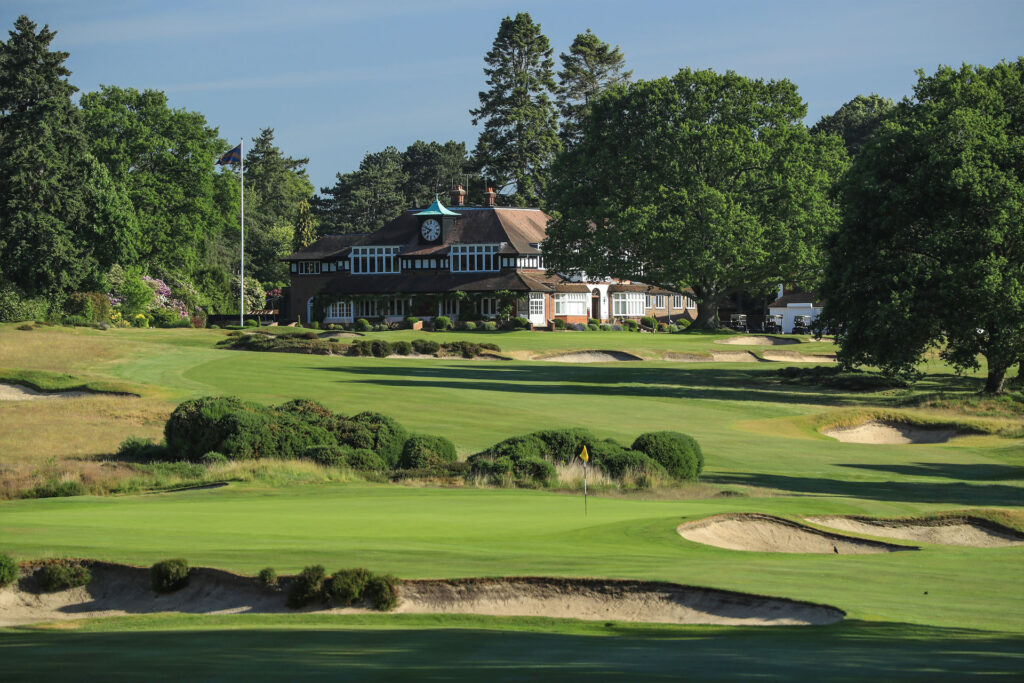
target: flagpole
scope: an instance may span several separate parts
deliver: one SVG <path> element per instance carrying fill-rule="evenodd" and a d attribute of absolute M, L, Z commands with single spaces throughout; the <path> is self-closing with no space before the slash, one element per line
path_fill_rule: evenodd
<path fill-rule="evenodd" d="M 584 481 L 585 503 L 585 517 L 588 513 L 587 506 L 587 461 L 584 461 Z"/>
<path fill-rule="evenodd" d="M 244 312 L 245 307 L 244 298 L 244 138 L 242 138 L 239 148 L 240 150 L 240 181 L 241 199 L 240 222 L 241 227 L 240 246 L 240 252 L 241 256 L 240 265 L 240 326 L 244 326 Z"/>

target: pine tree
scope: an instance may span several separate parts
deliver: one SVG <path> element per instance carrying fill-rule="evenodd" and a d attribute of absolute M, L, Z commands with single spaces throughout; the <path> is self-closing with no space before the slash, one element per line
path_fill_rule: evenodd
<path fill-rule="evenodd" d="M 562 117 L 561 134 L 563 146 L 570 147 L 578 142 L 580 123 L 589 112 L 593 100 L 602 92 L 616 85 L 628 83 L 633 71 L 624 71 L 624 57 L 617 45 L 614 49 L 587 29 L 586 33 L 578 34 L 570 47 L 569 54 L 561 53 L 562 70 L 558 73 L 559 85 L 557 104 Z"/>
<path fill-rule="evenodd" d="M 492 178 L 504 194 L 514 188 L 513 203 L 520 205 L 539 205 L 546 192 L 548 168 L 560 146 L 556 109 L 549 95 L 557 90 L 553 74 L 552 47 L 537 25 L 526 12 L 503 19 L 492 47 L 485 57 L 488 90 L 479 93 L 480 107 L 470 110 L 474 125 L 483 122 L 483 127 L 474 154 L 487 177 Z"/>
<path fill-rule="evenodd" d="M 304 200 L 299 204 L 298 214 L 295 220 L 293 248 L 296 251 L 312 244 L 318 237 L 316 228 L 316 224 L 310 212 L 310 204 L 308 200 Z"/>
<path fill-rule="evenodd" d="M 30 296 L 41 295 L 56 299 L 75 289 L 97 287 L 104 271 L 115 261 L 133 259 L 139 238 L 129 202 L 98 161 L 89 152 L 79 112 L 70 99 L 77 89 L 66 80 L 71 73 L 64 65 L 69 53 L 48 50 L 55 33 L 45 26 L 37 32 L 36 25 L 24 15 L 18 18 L 7 42 L 0 42 L 0 280 Z"/>

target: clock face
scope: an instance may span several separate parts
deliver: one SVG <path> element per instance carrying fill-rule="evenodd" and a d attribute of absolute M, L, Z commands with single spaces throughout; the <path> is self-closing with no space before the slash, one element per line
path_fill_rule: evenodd
<path fill-rule="evenodd" d="M 435 241 L 439 236 L 441 231 L 441 227 L 438 221 L 432 218 L 424 221 L 421 226 L 421 234 L 426 241 Z"/>

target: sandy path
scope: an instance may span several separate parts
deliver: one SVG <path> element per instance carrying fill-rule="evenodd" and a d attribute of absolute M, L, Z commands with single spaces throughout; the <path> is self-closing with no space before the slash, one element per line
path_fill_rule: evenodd
<path fill-rule="evenodd" d="M 89 395 L 95 395 L 94 392 L 80 391 L 65 391 L 43 392 L 27 386 L 0 383 L 0 401 L 5 400 L 15 401 L 22 400 L 43 400 L 48 399 L 71 398 Z"/>
<path fill-rule="evenodd" d="M 801 340 L 793 338 L 786 338 L 767 336 L 755 336 L 743 335 L 745 336 L 732 337 L 714 341 L 718 344 L 731 345 L 746 345 L 769 346 L 799 344 Z"/>
<path fill-rule="evenodd" d="M 882 553 L 915 548 L 833 534 L 797 524 L 784 519 L 758 514 L 741 515 L 720 515 L 680 525 L 677 529 L 678 533 L 687 540 L 732 550 L 789 553 L 853 554 Z"/>
<path fill-rule="evenodd" d="M 661 583 L 588 579 L 511 578 L 507 579 L 433 580 L 403 582 L 399 591 L 398 613 L 458 613 L 469 614 L 561 617 L 584 619 L 690 624 L 749 625 L 753 626 L 830 624 L 841 620 L 845 613 L 832 607 L 784 599 Z M 90 586 L 50 594 L 33 592 L 34 578 L 23 576 L 18 585 L 0 589 L 0 628 L 38 622 L 174 611 L 194 614 L 289 613 L 283 591 L 269 592 L 260 588 L 255 579 L 213 569 L 192 569 L 189 586 L 169 595 L 155 595 L 149 588 L 149 569 L 93 562 Z M 326 608 L 315 606 L 301 611 L 344 614 L 369 612 L 364 608 Z"/>
<path fill-rule="evenodd" d="M 808 521 L 840 530 L 867 535 L 936 544 L 987 548 L 1020 545 L 1024 545 L 1024 536 L 1009 529 L 1001 528 L 993 524 L 967 519 L 913 520 L 874 520 L 841 516 L 839 517 L 807 517 Z"/>
<path fill-rule="evenodd" d="M 929 444 L 946 442 L 960 434 L 953 428 L 926 428 L 905 424 L 891 424 L 873 420 L 854 427 L 839 427 L 822 430 L 822 434 L 847 443 L 874 444 L 886 444 L 890 445 L 905 444 Z"/>

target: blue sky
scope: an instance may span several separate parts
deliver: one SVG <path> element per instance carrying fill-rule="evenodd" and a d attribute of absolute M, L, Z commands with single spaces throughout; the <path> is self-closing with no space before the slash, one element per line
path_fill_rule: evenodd
<path fill-rule="evenodd" d="M 480 131 L 472 125 L 467 111 L 478 104 L 477 92 L 484 87 L 483 60 L 503 17 L 527 10 L 549 38 L 557 54 L 568 49 L 575 35 L 589 28 L 604 41 L 620 46 L 636 79 L 671 75 L 682 67 L 730 69 L 751 77 L 788 78 L 796 83 L 809 108 L 808 125 L 860 93 L 875 92 L 897 99 L 911 93 L 917 67 L 931 73 L 940 64 L 975 63 L 989 65 L 1024 53 L 1024 2 L 1017 0 L 803 2 L 727 0 L 697 2 L 577 0 L 514 3 L 480 0 L 261 1 L 0 0 L 0 22 L 8 31 L 19 13 L 59 31 L 52 47 L 70 52 L 71 82 L 85 92 L 104 84 L 166 91 L 172 106 L 199 112 L 229 140 L 252 139 L 262 127 L 274 127 L 277 144 L 289 155 L 310 158 L 308 170 L 316 187 L 333 184 L 334 173 L 354 170 L 364 153 L 392 144 L 402 149 L 414 140 L 464 140 L 471 150 Z"/>

